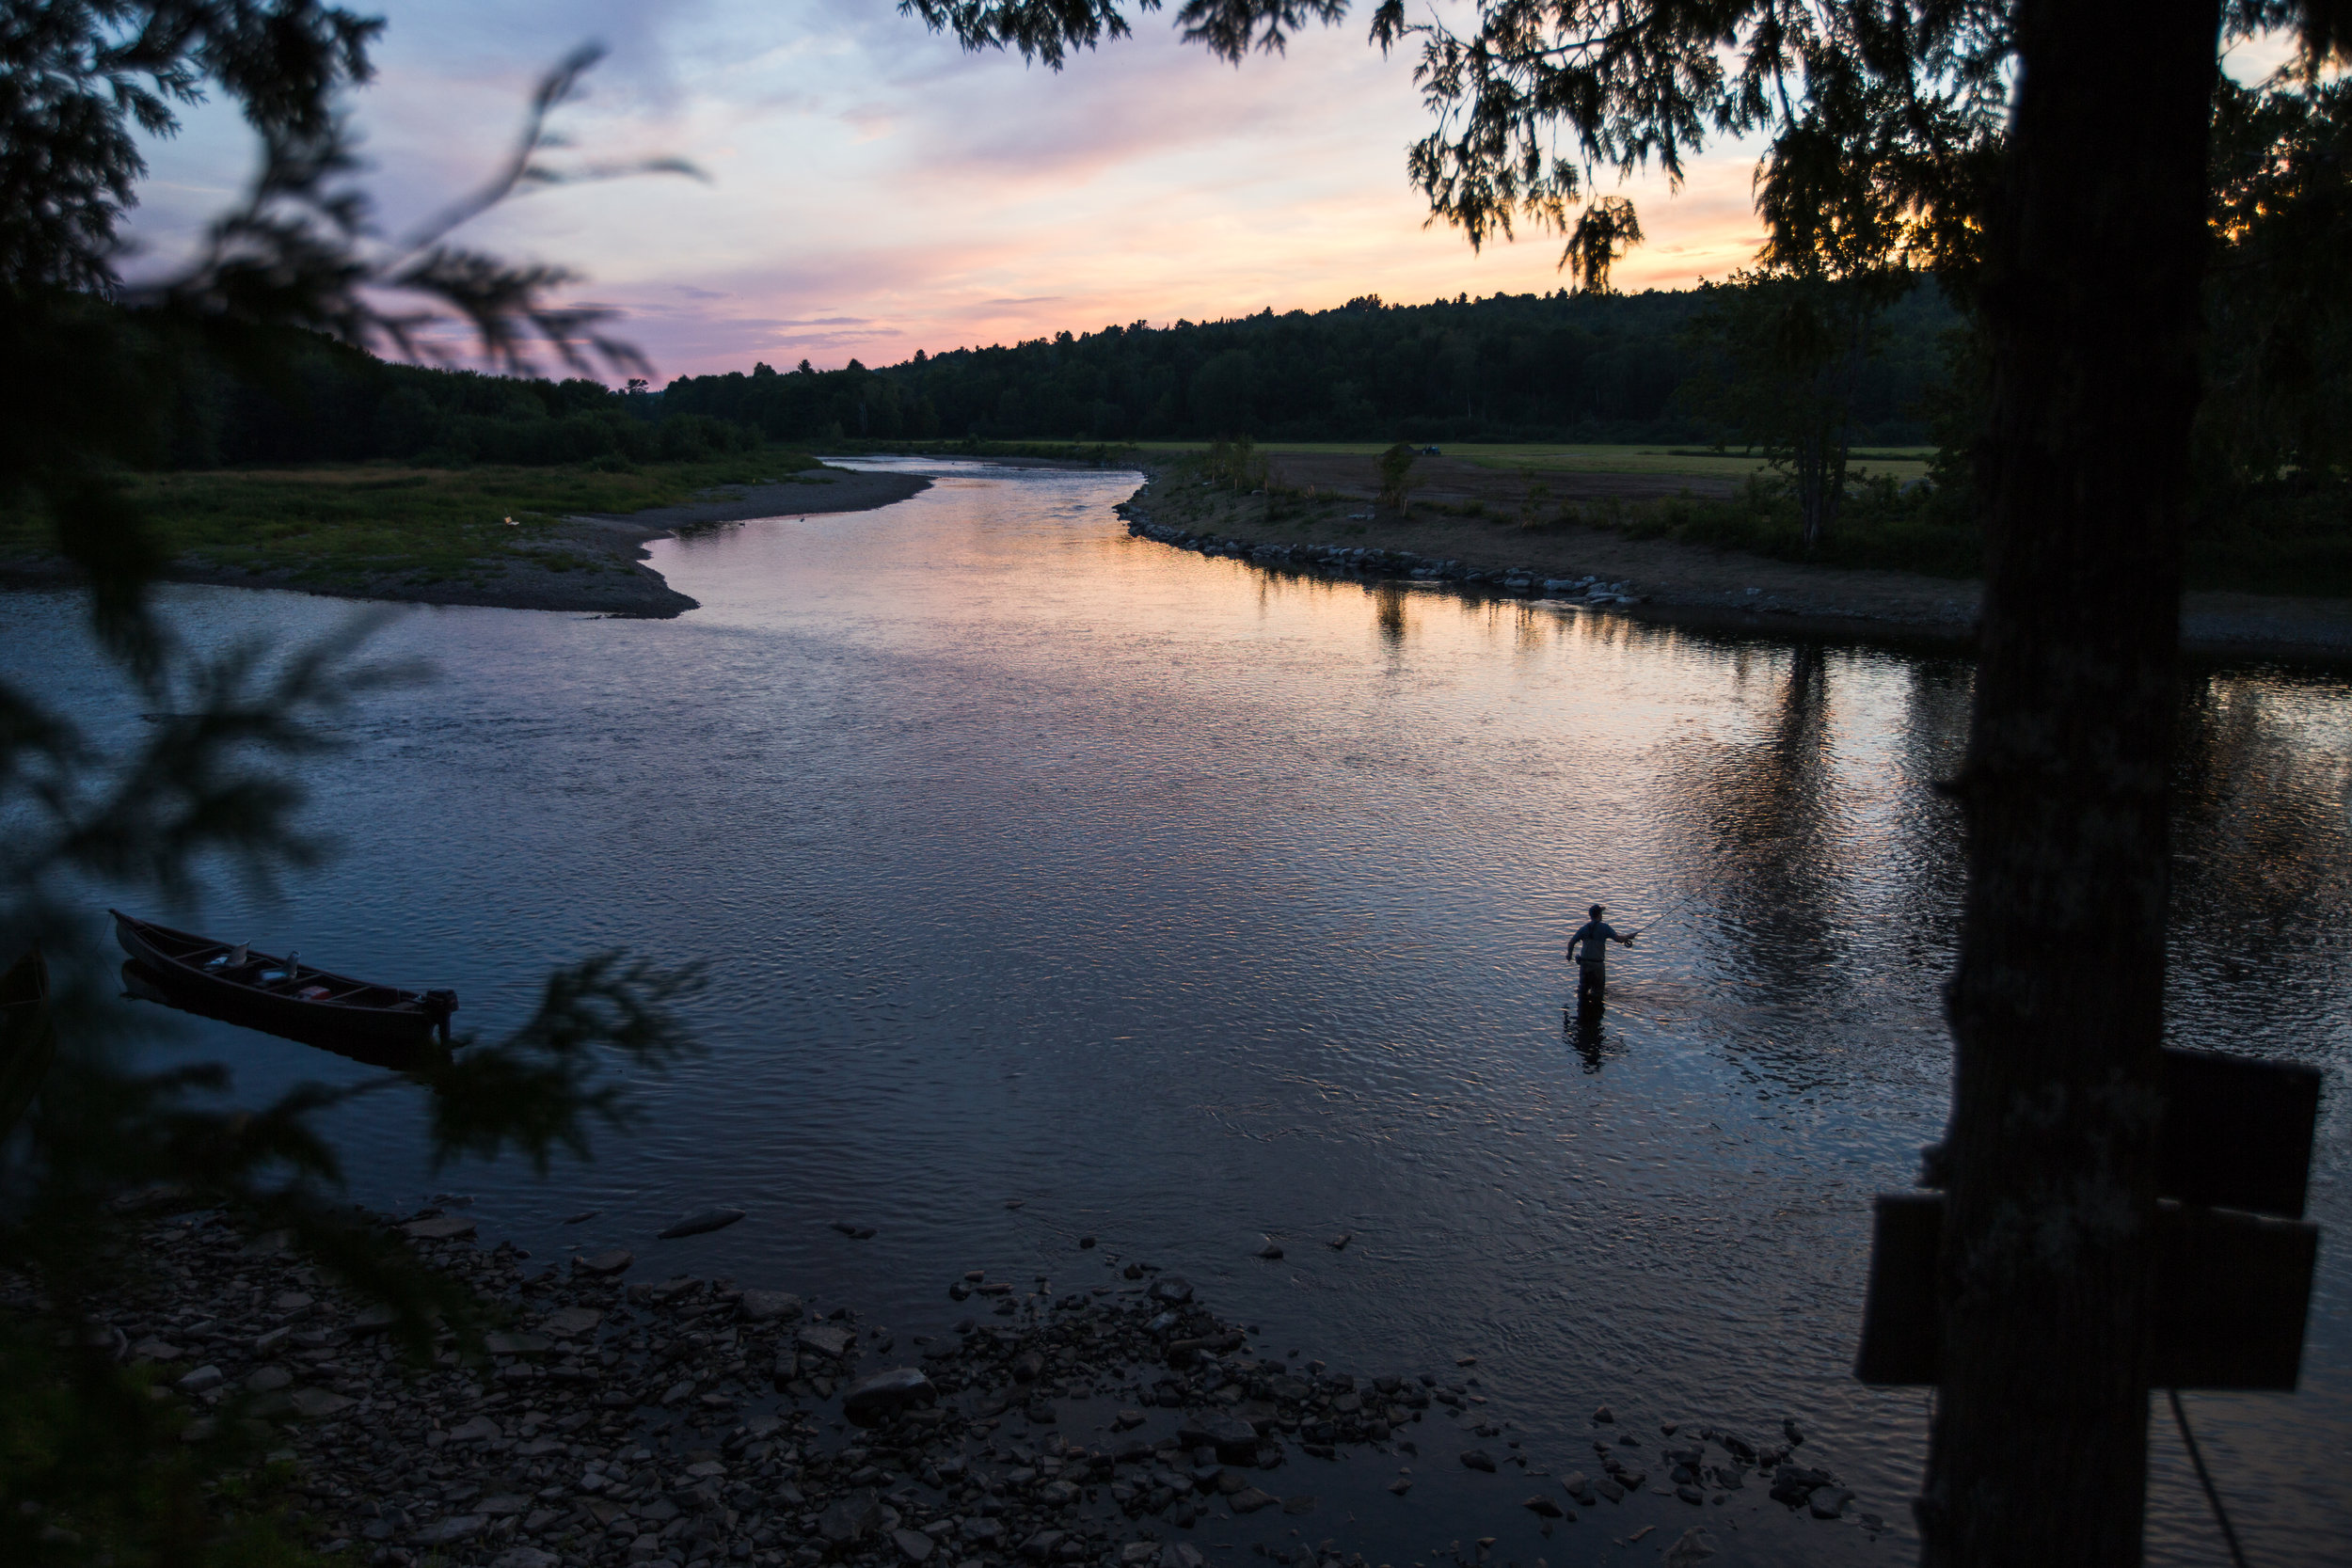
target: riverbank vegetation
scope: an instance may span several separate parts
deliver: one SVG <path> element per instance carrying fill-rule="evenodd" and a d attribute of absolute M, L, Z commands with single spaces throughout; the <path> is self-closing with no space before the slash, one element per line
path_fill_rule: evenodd
<path fill-rule="evenodd" d="M 1253 450 L 1237 444 L 1147 454 L 1155 478 L 1149 511 L 1154 520 L 1243 537 L 1340 539 L 1375 548 L 1423 548 L 1431 528 L 1454 528 L 1495 562 L 1518 564 L 1550 556 L 1549 542 L 1587 530 L 1798 563 L 1910 572 L 1955 579 L 1976 578 L 1983 569 L 1982 530 L 1953 489 L 1933 487 L 1860 461 L 1836 524 L 1812 548 L 1805 542 L 1803 502 L 1792 483 L 1752 462 L 1735 483 L 1684 467 L 1596 467 L 1563 472 L 1482 461 L 1475 452 L 1450 449 L 1442 461 L 1419 457 L 1398 476 L 1382 472 L 1380 451 L 1316 449 L 1312 484 L 1295 451 Z M 2300 498 L 2265 497 L 2257 503 L 2202 518 L 2188 541 L 2185 584 L 2188 589 L 2352 597 L 2352 538 L 2328 497 Z M 1578 475 L 1642 477 L 1657 482 L 1648 494 L 1576 494 Z M 1692 483 L 1679 491 L 1667 488 L 1677 476 Z M 1335 457 L 1348 464 L 1334 485 Z"/>
<path fill-rule="evenodd" d="M 627 570 L 601 549 L 567 547 L 559 519 L 581 514 L 624 514 L 692 500 L 733 486 L 776 482 L 828 483 L 816 458 L 788 450 L 758 448 L 720 457 L 620 466 L 595 463 L 533 466 L 485 464 L 445 467 L 380 461 L 294 467 L 134 473 L 120 478 L 120 494 L 145 516 L 153 546 L 163 560 L 200 568 L 269 574 L 273 583 L 329 591 L 391 579 L 411 586 L 478 578 L 517 557 L 556 572 Z M 46 557 L 51 525 L 37 510 L 0 519 L 0 563 L 32 565 Z"/>

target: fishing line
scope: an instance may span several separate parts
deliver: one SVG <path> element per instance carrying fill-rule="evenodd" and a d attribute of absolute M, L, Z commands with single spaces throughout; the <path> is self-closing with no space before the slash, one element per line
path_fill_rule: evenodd
<path fill-rule="evenodd" d="M 2234 1568 L 2248 1568 L 2248 1564 L 2234 1530 L 2189 1426 L 2178 1388 L 2168 1389 L 2172 1413 L 2212 1512 L 2222 1532 Z"/>

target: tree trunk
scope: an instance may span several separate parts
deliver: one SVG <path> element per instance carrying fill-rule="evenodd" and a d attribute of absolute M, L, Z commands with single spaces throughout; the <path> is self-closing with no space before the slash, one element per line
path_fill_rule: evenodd
<path fill-rule="evenodd" d="M 2217 3 L 2021 0 L 2015 12 L 2023 77 L 2002 184 L 1987 219 L 1985 302 L 1996 365 L 1984 472 L 1989 501 L 1988 569 L 1971 745 L 1953 791 L 1966 811 L 1968 879 L 1959 967 L 1948 996 L 1957 1057 L 1943 1250 L 1944 1354 L 1925 1494 L 1917 1503 L 1928 1565 L 2102 1568 L 2139 1562 L 2146 1455 L 2157 1053 L 2162 1031 L 2168 797 L 2204 230 L 2205 146 L 2216 71 Z"/>
<path fill-rule="evenodd" d="M 1817 429 L 1800 434 L 1793 444 L 1801 531 L 1800 544 L 1803 551 L 1809 556 L 1816 549 L 1820 534 L 1825 478 L 1825 447 Z"/>

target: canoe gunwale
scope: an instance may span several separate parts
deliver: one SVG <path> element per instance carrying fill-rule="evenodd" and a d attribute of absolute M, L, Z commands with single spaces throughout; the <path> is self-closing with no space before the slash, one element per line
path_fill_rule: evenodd
<path fill-rule="evenodd" d="M 236 946 L 111 911 L 119 946 L 159 982 L 191 990 L 215 1006 L 309 1030 L 327 1030 L 400 1043 L 421 1041 L 438 1028 L 444 1030 L 455 998 L 449 996 L 445 1007 L 435 1005 L 442 993 L 421 992 L 369 982 L 308 966 L 290 967 L 283 958 L 248 950 L 248 962 L 233 971 L 206 968 L 210 960 L 232 952 Z M 287 979 L 268 985 L 258 983 L 258 975 L 274 969 L 286 972 Z M 324 988 L 324 995 L 303 995 L 300 990 Z"/>

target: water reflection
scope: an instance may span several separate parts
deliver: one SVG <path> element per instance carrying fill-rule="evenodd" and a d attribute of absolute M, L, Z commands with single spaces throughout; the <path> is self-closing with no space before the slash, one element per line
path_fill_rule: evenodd
<path fill-rule="evenodd" d="M 1742 713 L 1756 716 L 1728 734 L 1679 742 L 1661 778 L 1667 797 L 1666 820 L 1686 841 L 1678 860 L 1703 870 L 1699 881 L 1712 909 L 1721 958 L 1734 980 L 1779 1005 L 1801 1006 L 1834 983 L 1846 947 L 1851 857 L 1856 847 L 1845 793 L 1849 784 L 1836 758 L 1829 658 L 1819 644 L 1800 643 L 1776 656 L 1780 670 L 1768 673 L 1765 657 L 1745 649 L 1734 661 L 1733 681 Z"/>
<path fill-rule="evenodd" d="M 1405 642 L 1407 627 L 1406 609 L 1408 591 L 1401 581 L 1384 581 L 1375 585 L 1372 594 L 1380 639 L 1391 649 L 1401 649 Z"/>
<path fill-rule="evenodd" d="M 2352 858 L 2345 806 L 2352 794 L 2352 729 L 2332 681 L 2265 671 L 2255 674 L 2214 673 L 2195 681 L 2183 706 L 2172 899 L 2175 915 L 2170 961 L 2175 1004 L 2217 1009 L 2254 1050 L 2294 1049 L 2276 1024 L 2282 1002 L 2298 1013 L 2342 985 L 2345 969 L 2332 936 L 2346 906 Z"/>
<path fill-rule="evenodd" d="M 177 987 L 135 960 L 124 960 L 118 974 L 125 998 L 296 1043 L 370 1067 L 403 1072 L 420 1071 L 444 1055 L 446 1048 L 435 1041 L 421 1038 L 411 1043 L 394 1042 L 331 1026 L 294 1024 L 257 1016 L 256 1009 L 213 999 L 183 987 Z"/>
<path fill-rule="evenodd" d="M 1579 1000 L 1563 1009 L 1563 1037 L 1581 1059 L 1587 1074 L 1598 1074 L 1609 1058 L 1625 1055 L 1627 1047 L 1622 1033 L 1613 1034 L 1605 1028 L 1607 1008 L 1604 1002 Z"/>

